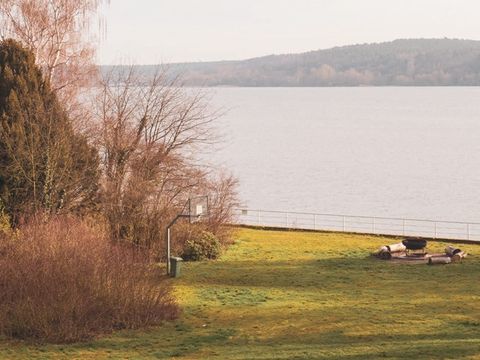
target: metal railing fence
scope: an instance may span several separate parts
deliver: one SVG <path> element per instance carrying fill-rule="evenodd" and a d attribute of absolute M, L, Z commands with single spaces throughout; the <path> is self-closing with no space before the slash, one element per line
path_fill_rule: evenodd
<path fill-rule="evenodd" d="M 411 236 L 417 236 L 431 238 L 480 241 L 480 223 L 467 222 L 445 221 L 399 218 L 377 217 L 296 212 L 290 212 L 248 209 L 235 209 L 235 213 L 238 224 L 254 226 L 272 227 L 290 229 L 331 231 L 386 235 Z"/>

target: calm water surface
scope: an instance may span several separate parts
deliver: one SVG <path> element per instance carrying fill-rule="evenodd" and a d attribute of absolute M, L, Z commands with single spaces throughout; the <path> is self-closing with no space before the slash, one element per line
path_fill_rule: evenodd
<path fill-rule="evenodd" d="M 213 159 L 232 170 L 240 179 L 240 195 L 244 204 L 253 209 L 304 211 L 359 215 L 426 218 L 442 220 L 480 221 L 480 88 L 451 87 L 439 88 L 225 88 L 213 90 L 213 105 L 229 110 L 219 123 L 226 140 Z"/>

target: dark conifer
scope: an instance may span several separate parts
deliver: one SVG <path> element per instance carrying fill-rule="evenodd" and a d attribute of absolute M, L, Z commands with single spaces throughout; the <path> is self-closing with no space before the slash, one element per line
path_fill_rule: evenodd
<path fill-rule="evenodd" d="M 6 211 L 15 218 L 24 213 L 43 211 L 54 213 L 60 211 L 83 211 L 94 206 L 98 187 L 98 154 L 88 143 L 84 136 L 75 133 L 71 123 L 63 110 L 49 84 L 42 76 L 42 72 L 35 64 L 34 55 L 12 39 L 0 42 L 0 197 Z"/>

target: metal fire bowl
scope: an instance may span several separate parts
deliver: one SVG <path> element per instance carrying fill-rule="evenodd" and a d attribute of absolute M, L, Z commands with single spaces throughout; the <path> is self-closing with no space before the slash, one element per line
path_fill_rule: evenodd
<path fill-rule="evenodd" d="M 427 245 L 427 241 L 423 239 L 408 238 L 404 240 L 403 239 L 402 244 L 409 250 L 420 250 L 424 249 Z"/>

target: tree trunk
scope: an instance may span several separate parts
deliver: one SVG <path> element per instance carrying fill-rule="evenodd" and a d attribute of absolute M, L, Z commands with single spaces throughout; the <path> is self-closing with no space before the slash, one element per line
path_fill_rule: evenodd
<path fill-rule="evenodd" d="M 450 245 L 445 248 L 445 252 L 447 256 L 452 257 L 458 253 L 462 252 L 461 250 Z"/>
<path fill-rule="evenodd" d="M 447 256 L 443 256 L 439 257 L 432 257 L 430 258 L 428 263 L 429 265 L 442 264 L 448 264 L 452 262 L 451 258 Z"/>
<path fill-rule="evenodd" d="M 404 243 L 398 243 L 396 244 L 388 245 L 387 248 L 390 253 L 402 252 L 406 251 L 406 249 L 405 245 L 402 244 Z"/>

